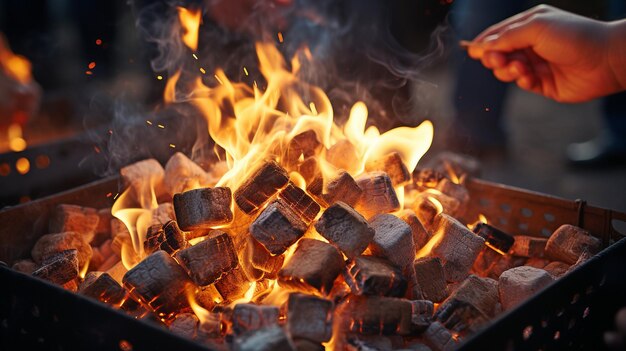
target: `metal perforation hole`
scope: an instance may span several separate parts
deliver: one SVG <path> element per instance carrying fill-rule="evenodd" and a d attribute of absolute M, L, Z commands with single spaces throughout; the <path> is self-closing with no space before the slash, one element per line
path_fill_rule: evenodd
<path fill-rule="evenodd" d="M 511 212 L 512 207 L 511 206 L 511 205 L 504 203 L 502 204 L 500 204 L 500 209 L 504 212 Z"/>
<path fill-rule="evenodd" d="M 31 313 L 35 318 L 39 318 L 40 316 L 40 312 L 38 307 L 39 306 L 33 305 L 31 309 Z"/>
<path fill-rule="evenodd" d="M 560 338 L 560 331 L 557 330 L 554 334 L 553 339 L 555 340 L 559 340 Z"/>
<path fill-rule="evenodd" d="M 532 217 L 533 213 L 533 211 L 531 209 L 527 208 L 522 208 L 520 211 L 522 215 L 523 216 L 528 218 Z"/>
<path fill-rule="evenodd" d="M 502 225 L 507 225 L 508 223 L 507 219 L 502 217 L 500 217 L 499 219 L 498 217 L 498 222 Z"/>
<path fill-rule="evenodd" d="M 519 230 L 523 232 L 527 232 L 529 227 L 529 224 L 527 223 L 520 223 L 518 226 Z"/>
<path fill-rule="evenodd" d="M 484 198 L 480 198 L 482 199 L 479 199 L 479 202 L 480 206 L 485 207 L 489 207 L 491 203 L 488 199 Z"/>
<path fill-rule="evenodd" d="M 530 325 L 523 329 L 522 334 L 524 340 L 528 340 L 531 336 L 533 332 L 533 327 Z"/>
<path fill-rule="evenodd" d="M 621 220 L 617 219 L 613 219 L 611 222 L 612 227 L 618 232 L 622 234 L 622 235 L 626 235 L 626 221 Z"/>
<path fill-rule="evenodd" d="M 570 303 L 573 305 L 574 304 L 578 302 L 580 298 L 580 294 L 576 293 L 576 294 L 572 296 L 572 299 Z"/>
<path fill-rule="evenodd" d="M 125 351 L 132 351 L 133 349 L 133 347 L 131 343 L 126 340 L 120 340 L 119 344 L 120 350 Z"/>
<path fill-rule="evenodd" d="M 554 222 L 555 220 L 555 216 L 553 214 L 549 213 L 545 213 L 543 216 L 546 221 L 549 222 Z"/>
<path fill-rule="evenodd" d="M 541 234 L 545 237 L 550 237 L 552 233 L 549 229 L 545 228 L 542 228 L 541 230 Z"/>

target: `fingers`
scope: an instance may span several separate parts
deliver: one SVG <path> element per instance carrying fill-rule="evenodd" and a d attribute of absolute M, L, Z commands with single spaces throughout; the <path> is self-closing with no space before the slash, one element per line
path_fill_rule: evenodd
<path fill-rule="evenodd" d="M 478 42 L 483 41 L 486 37 L 497 34 L 507 27 L 517 23 L 525 21 L 535 15 L 549 11 L 551 7 L 547 5 L 538 5 L 528 10 L 511 17 L 491 26 L 478 35 L 473 41 Z"/>

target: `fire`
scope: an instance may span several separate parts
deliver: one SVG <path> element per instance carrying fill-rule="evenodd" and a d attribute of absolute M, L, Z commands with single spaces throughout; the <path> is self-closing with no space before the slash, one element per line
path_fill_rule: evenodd
<path fill-rule="evenodd" d="M 8 77 L 22 84 L 27 84 L 32 81 L 31 68 L 30 62 L 24 57 L 13 53 L 9 48 L 4 37 L 0 35 L 0 67 Z"/>
<path fill-rule="evenodd" d="M 26 141 L 23 137 L 22 132 L 22 128 L 19 123 L 14 123 L 9 126 L 7 133 L 9 142 L 9 147 L 12 151 L 17 152 L 25 150 L 27 145 Z"/>
<path fill-rule="evenodd" d="M 178 13 L 179 18 L 183 32 L 182 39 L 186 46 L 190 48 L 194 53 L 197 49 L 198 43 L 198 33 L 201 20 L 201 9 L 189 9 L 181 7 L 177 7 Z"/>

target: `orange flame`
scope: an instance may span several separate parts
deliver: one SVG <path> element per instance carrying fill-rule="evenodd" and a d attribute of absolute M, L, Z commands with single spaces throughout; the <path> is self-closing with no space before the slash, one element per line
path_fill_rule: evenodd
<path fill-rule="evenodd" d="M 181 7 L 177 7 L 179 19 L 183 32 L 182 39 L 186 46 L 190 48 L 194 53 L 197 49 L 198 43 L 198 36 L 199 28 L 201 20 L 201 9 L 189 9 Z"/>
<path fill-rule="evenodd" d="M 30 62 L 24 57 L 13 53 L 9 47 L 4 36 L 0 35 L 0 67 L 8 77 L 22 84 L 27 84 L 32 81 L 31 68 Z"/>

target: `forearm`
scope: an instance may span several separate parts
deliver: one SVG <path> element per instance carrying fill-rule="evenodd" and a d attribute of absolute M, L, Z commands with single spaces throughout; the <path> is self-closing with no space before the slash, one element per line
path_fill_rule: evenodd
<path fill-rule="evenodd" d="M 626 90 L 626 19 L 618 21 L 612 22 L 609 25 L 611 29 L 610 32 L 609 46 L 608 59 L 610 67 L 617 81 L 620 85 L 622 90 Z"/>

